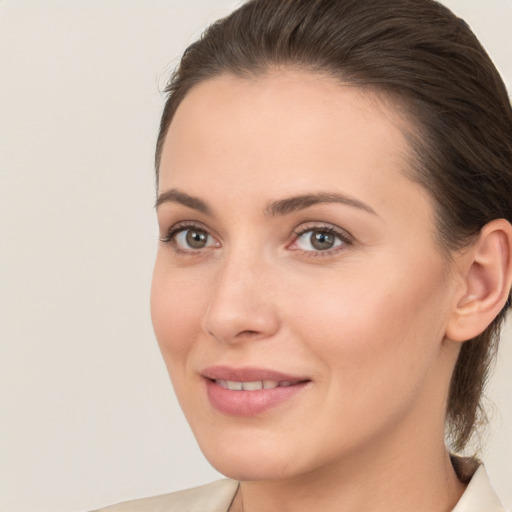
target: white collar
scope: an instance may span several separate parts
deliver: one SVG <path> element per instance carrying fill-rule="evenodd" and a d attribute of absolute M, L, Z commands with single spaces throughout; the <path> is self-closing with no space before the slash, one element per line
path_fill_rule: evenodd
<path fill-rule="evenodd" d="M 455 507 L 451 512 L 506 512 L 494 490 L 490 482 L 484 466 L 480 465 L 470 481 L 464 493 Z"/>

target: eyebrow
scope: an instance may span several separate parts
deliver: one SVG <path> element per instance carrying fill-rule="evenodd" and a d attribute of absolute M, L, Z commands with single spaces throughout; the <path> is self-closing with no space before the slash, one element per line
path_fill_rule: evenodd
<path fill-rule="evenodd" d="M 270 217 L 283 216 L 319 204 L 334 203 L 338 203 L 360 209 L 377 216 L 377 214 L 374 209 L 365 203 L 359 200 L 343 194 L 335 193 L 327 193 L 321 192 L 319 193 L 301 195 L 271 202 L 264 210 L 265 215 Z M 206 202 L 199 198 L 187 194 L 176 189 L 171 189 L 163 192 L 159 195 L 155 204 L 156 209 L 162 204 L 168 202 L 184 205 L 189 208 L 194 209 L 206 215 L 212 215 L 212 211 Z"/>
<path fill-rule="evenodd" d="M 270 217 L 281 216 L 310 207 L 315 205 L 329 203 L 338 203 L 360 209 L 377 216 L 377 214 L 374 209 L 365 203 L 359 200 L 343 194 L 335 193 L 323 193 L 319 193 L 302 195 L 275 201 L 270 204 L 265 210 L 265 214 Z"/>
<path fill-rule="evenodd" d="M 206 215 L 212 215 L 212 211 L 205 201 L 193 196 L 187 194 L 176 189 L 170 189 L 160 194 L 157 199 L 155 205 L 156 210 L 161 204 L 169 202 L 180 204 L 200 212 Z"/>

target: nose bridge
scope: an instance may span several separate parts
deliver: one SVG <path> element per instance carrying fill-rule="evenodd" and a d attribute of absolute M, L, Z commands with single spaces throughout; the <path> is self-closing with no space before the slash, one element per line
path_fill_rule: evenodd
<path fill-rule="evenodd" d="M 228 342 L 235 342 L 248 338 L 262 338 L 270 336 L 278 329 L 278 316 L 276 306 L 272 299 L 272 291 L 268 285 L 272 271 L 270 262 L 265 260 L 262 254 L 258 253 L 248 244 L 244 247 L 234 248 L 225 255 L 219 263 L 203 325 L 207 333 L 219 341 Z"/>

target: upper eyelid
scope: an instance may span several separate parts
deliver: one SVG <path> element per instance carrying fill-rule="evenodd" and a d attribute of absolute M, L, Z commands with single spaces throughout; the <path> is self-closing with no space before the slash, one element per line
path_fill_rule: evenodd
<path fill-rule="evenodd" d="M 315 230 L 325 230 L 334 232 L 346 237 L 353 238 L 353 236 L 346 230 L 330 223 L 318 221 L 308 221 L 300 224 L 292 230 L 292 234 L 302 233 Z M 211 229 L 199 221 L 186 220 L 184 221 L 180 221 L 173 224 L 165 231 L 169 232 L 172 231 L 185 230 L 188 228 L 198 228 L 208 232 L 211 236 L 218 237 L 212 233 Z"/>
<path fill-rule="evenodd" d="M 166 233 L 183 231 L 183 230 L 195 228 L 205 231 L 209 234 L 213 236 L 210 229 L 201 222 L 189 220 L 185 220 L 174 223 L 164 230 Z"/>
<path fill-rule="evenodd" d="M 293 233 L 299 236 L 309 231 L 321 231 L 323 230 L 331 232 L 337 235 L 345 241 L 349 241 L 353 243 L 355 240 L 353 235 L 348 231 L 335 225 L 330 223 L 314 221 L 310 221 L 301 224 L 294 229 Z"/>

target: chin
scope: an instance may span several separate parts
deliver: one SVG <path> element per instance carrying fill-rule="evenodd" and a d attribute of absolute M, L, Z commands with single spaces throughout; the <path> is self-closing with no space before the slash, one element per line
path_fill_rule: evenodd
<path fill-rule="evenodd" d="M 279 460 L 266 460 L 268 456 L 249 457 L 243 453 L 235 457 L 227 456 L 220 456 L 214 459 L 207 456 L 207 459 L 215 469 L 228 478 L 239 481 L 252 481 L 277 480 L 293 476 L 289 470 L 289 461 L 280 465 Z"/>
<path fill-rule="evenodd" d="M 297 462 L 293 454 L 288 454 L 281 444 L 279 451 L 269 442 L 251 442 L 215 441 L 209 439 L 205 441 L 198 438 L 200 449 L 210 464 L 219 472 L 229 478 L 240 481 L 263 480 L 275 480 L 291 476 L 292 470 L 290 466 L 290 461 Z"/>

